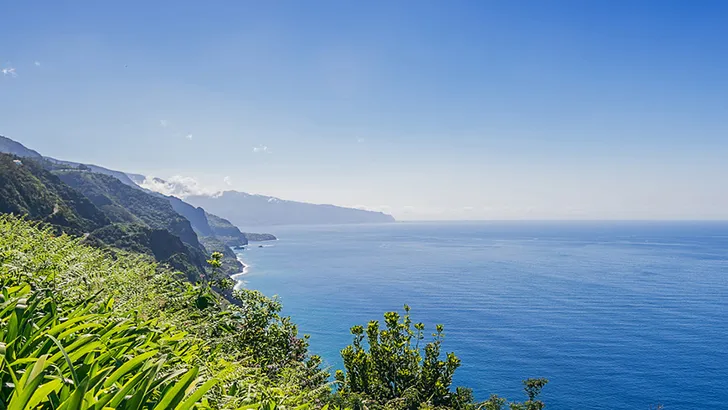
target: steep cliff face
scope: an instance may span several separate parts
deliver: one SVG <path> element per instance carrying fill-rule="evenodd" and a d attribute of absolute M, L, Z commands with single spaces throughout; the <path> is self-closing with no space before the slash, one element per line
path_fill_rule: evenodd
<path fill-rule="evenodd" d="M 210 226 L 215 236 L 231 247 L 242 246 L 249 244 L 245 234 L 243 233 L 235 226 L 227 220 L 212 214 L 207 213 L 206 215 Z"/>
<path fill-rule="evenodd" d="M 132 188 L 113 177 L 88 171 L 74 170 L 58 170 L 56 173 L 63 182 L 82 193 L 101 209 L 106 209 L 113 222 L 129 222 L 130 217 L 136 219 L 132 222 L 140 222 L 154 229 L 165 229 L 177 236 L 185 243 L 195 248 L 203 249 L 189 221 L 174 210 L 168 200 L 151 195 L 141 190 Z"/>
<path fill-rule="evenodd" d="M 163 228 L 153 228 L 146 224 L 140 215 L 136 215 L 115 202 L 112 195 L 106 194 L 101 188 L 103 184 L 92 184 L 96 189 L 88 189 L 92 199 L 63 182 L 60 178 L 47 170 L 35 160 L 26 157 L 22 158 L 0 153 L 0 213 L 10 213 L 50 224 L 58 234 L 65 233 L 83 237 L 85 242 L 101 247 L 110 247 L 147 254 L 154 257 L 157 261 L 167 263 L 185 273 L 193 281 L 204 272 L 204 248 L 184 243 L 178 236 Z M 110 178 L 119 184 L 124 185 L 113 178 L 98 174 L 92 174 L 100 177 Z"/>
<path fill-rule="evenodd" d="M 199 236 L 213 236 L 214 233 L 210 226 L 205 210 L 199 207 L 195 207 L 185 202 L 178 198 L 171 196 L 166 197 L 174 210 L 185 218 L 190 221 L 192 227 Z"/>

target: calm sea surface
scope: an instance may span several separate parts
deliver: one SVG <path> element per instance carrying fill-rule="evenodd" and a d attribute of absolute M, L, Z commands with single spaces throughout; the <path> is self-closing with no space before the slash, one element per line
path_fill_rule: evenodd
<path fill-rule="evenodd" d="M 669 409 L 720 409 L 728 405 L 728 223 L 704 222 L 657 223 L 633 222 L 496 222 L 492 223 L 400 223 L 383 225 L 288 228 L 268 228 L 281 239 L 239 252 L 250 268 L 244 285 L 281 298 L 285 313 L 293 317 L 303 333 L 311 334 L 311 350 L 336 369 L 342 367 L 339 351 L 350 342 L 349 327 L 382 318 L 383 311 L 401 310 L 404 303 L 411 305 L 413 320 L 424 322 L 431 331 L 437 323 L 445 324 L 445 350 L 455 352 L 463 361 L 456 375 L 456 384 L 472 387 L 477 399 L 486 399 L 491 392 L 522 401 L 521 379 L 544 376 L 550 380 L 542 395 L 549 409 L 646 409 L 659 403 Z"/>

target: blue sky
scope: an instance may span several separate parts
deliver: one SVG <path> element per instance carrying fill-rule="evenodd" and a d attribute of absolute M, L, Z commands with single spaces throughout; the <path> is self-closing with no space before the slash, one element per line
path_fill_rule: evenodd
<path fill-rule="evenodd" d="M 0 5 L 0 66 L 0 132 L 50 156 L 188 182 L 203 190 L 232 189 L 293 199 L 383 210 L 403 219 L 728 219 L 728 1 L 482 1 L 247 1 L 5 2 Z"/>

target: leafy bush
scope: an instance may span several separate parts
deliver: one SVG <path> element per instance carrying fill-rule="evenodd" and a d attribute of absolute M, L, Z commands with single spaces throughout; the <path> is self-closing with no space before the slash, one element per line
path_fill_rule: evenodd
<path fill-rule="evenodd" d="M 483 403 L 475 403 L 471 389 L 459 387 L 452 391 L 451 386 L 454 373 L 461 363 L 459 358 L 453 353 L 447 353 L 443 359 L 441 351 L 444 334 L 443 325 L 437 325 L 431 341 L 424 343 L 424 323 L 412 323 L 409 306 L 404 305 L 404 317 L 396 312 L 384 313 L 384 329 L 380 329 L 379 321 L 370 321 L 366 329 L 361 326 L 352 326 L 353 344 L 341 350 L 345 371 L 337 370 L 338 395 L 333 399 L 337 404 L 357 409 L 370 408 L 403 409 L 437 408 L 501 410 L 507 404 L 514 410 L 541 410 L 545 405 L 535 399 L 547 381 L 546 379 L 527 379 L 524 383 L 529 400 L 523 403 L 510 403 L 495 395 Z"/>
<path fill-rule="evenodd" d="M 353 403 L 354 407 L 359 407 L 356 403 L 361 401 L 362 405 L 373 404 L 390 408 L 417 409 L 422 402 L 437 407 L 462 408 L 472 402 L 472 394 L 468 389 L 458 388 L 454 393 L 450 390 L 453 374 L 460 365 L 460 360 L 452 353 L 448 353 L 445 360 L 440 360 L 441 346 L 444 335 L 442 325 L 437 325 L 432 341 L 420 345 L 424 338 L 424 324 L 420 323 L 412 324 L 409 307 L 405 305 L 405 315 L 401 316 L 396 312 L 385 313 L 384 329 L 380 330 L 379 321 L 370 321 L 366 329 L 361 326 L 352 327 L 351 332 L 354 336 L 353 344 L 345 348 L 341 352 L 346 372 L 337 371 L 336 376 L 341 396 Z"/>

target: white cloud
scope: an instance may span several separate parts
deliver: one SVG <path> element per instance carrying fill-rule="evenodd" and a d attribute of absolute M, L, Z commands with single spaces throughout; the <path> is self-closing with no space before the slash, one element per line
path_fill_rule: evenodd
<path fill-rule="evenodd" d="M 253 147 L 252 152 L 255 153 L 270 153 L 269 149 L 267 146 L 263 145 L 259 145 L 255 147 Z"/>
<path fill-rule="evenodd" d="M 228 186 L 230 186 L 232 185 L 232 181 L 230 176 L 226 176 L 223 178 L 223 182 Z"/>
<path fill-rule="evenodd" d="M 183 198 L 193 195 L 207 195 L 212 196 L 218 193 L 218 190 L 210 187 L 203 186 L 196 178 L 176 175 L 164 180 L 153 177 L 147 177 L 139 185 L 144 188 L 166 195 L 170 195 Z"/>
<path fill-rule="evenodd" d="M 160 125 L 165 128 L 168 126 L 168 121 L 166 120 L 160 120 Z"/>
<path fill-rule="evenodd" d="M 192 134 L 188 134 L 184 137 L 188 140 L 192 140 L 193 136 Z"/>
<path fill-rule="evenodd" d="M 365 142 L 365 139 L 360 137 L 358 138 L 357 139 L 357 143 L 361 143 Z"/>
<path fill-rule="evenodd" d="M 12 67 L 8 67 L 1 70 L 0 71 L 2 72 L 3 76 L 8 76 L 8 75 L 12 77 L 17 77 L 16 69 Z"/>
<path fill-rule="evenodd" d="M 34 64 L 34 65 L 38 67 L 42 65 L 41 64 L 39 61 L 35 61 Z"/>

